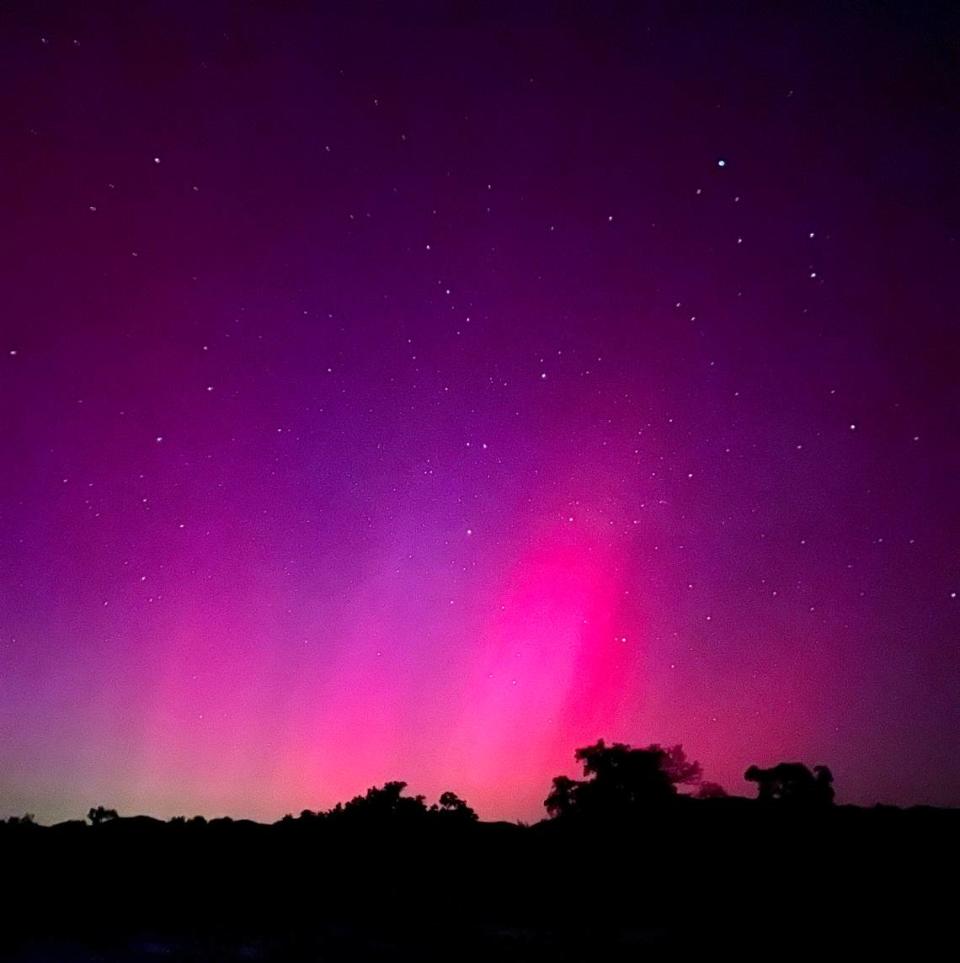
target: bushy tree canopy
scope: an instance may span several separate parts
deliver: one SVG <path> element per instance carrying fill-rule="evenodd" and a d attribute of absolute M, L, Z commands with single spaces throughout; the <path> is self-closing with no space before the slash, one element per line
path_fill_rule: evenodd
<path fill-rule="evenodd" d="M 656 745 L 638 749 L 618 742 L 608 746 L 601 738 L 596 744 L 576 750 L 575 757 L 583 766 L 584 780 L 574 780 L 561 775 L 554 779 L 552 791 L 545 801 L 545 806 L 551 817 L 568 816 L 574 813 L 585 816 L 625 816 L 643 809 L 667 803 L 677 795 L 679 785 L 698 783 L 702 773 L 700 764 L 688 760 L 680 744 L 666 748 Z"/>

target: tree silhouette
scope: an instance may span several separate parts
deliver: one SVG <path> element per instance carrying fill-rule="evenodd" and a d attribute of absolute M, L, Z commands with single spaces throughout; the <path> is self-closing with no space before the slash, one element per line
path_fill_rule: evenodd
<path fill-rule="evenodd" d="M 682 745 L 678 744 L 668 748 L 662 748 L 656 745 L 649 746 L 647 750 L 660 750 L 663 754 L 661 767 L 668 777 L 671 783 L 675 786 L 699 783 L 702 777 L 702 768 L 699 762 L 688 761 Z"/>
<path fill-rule="evenodd" d="M 478 821 L 478 815 L 468 804 L 455 793 L 451 791 L 446 791 L 439 796 L 439 801 L 431 807 L 431 812 L 439 813 L 450 817 L 454 817 L 466 821 Z"/>
<path fill-rule="evenodd" d="M 335 808 L 330 815 L 341 814 L 346 817 L 374 822 L 384 821 L 390 819 L 405 819 L 416 818 L 427 813 L 423 795 L 408 797 L 401 795 L 408 784 L 402 781 L 391 781 L 380 787 L 370 787 L 363 796 L 354 797 L 339 810 Z"/>
<path fill-rule="evenodd" d="M 550 817 L 565 816 L 574 810 L 576 790 L 580 787 L 581 783 L 563 775 L 553 778 L 553 788 L 544 802 L 545 807 Z"/>
<path fill-rule="evenodd" d="M 667 804 L 676 797 L 678 785 L 699 782 L 702 771 L 699 763 L 688 761 L 681 745 L 666 748 L 656 745 L 638 749 L 618 742 L 608 746 L 601 738 L 596 744 L 575 750 L 575 758 L 583 764 L 584 780 L 573 780 L 565 776 L 555 777 L 550 795 L 543 803 L 551 817 L 575 814 L 586 816 L 628 816 L 649 807 Z"/>
<path fill-rule="evenodd" d="M 816 765 L 813 769 L 816 776 L 816 801 L 819 803 L 829 805 L 834 802 L 835 792 L 832 785 L 833 781 L 833 775 L 831 771 L 827 766 L 821 765 Z"/>
<path fill-rule="evenodd" d="M 762 768 L 752 764 L 743 775 L 746 780 L 756 782 L 758 789 L 757 799 L 764 802 L 783 802 L 795 805 L 831 805 L 834 799 L 833 778 L 831 771 L 825 766 L 815 766 L 813 772 L 803 763 L 789 763 L 783 762 L 769 768 Z"/>
<path fill-rule="evenodd" d="M 114 809 L 107 809 L 102 806 L 89 809 L 87 816 L 92 825 L 96 826 L 108 821 L 118 819 L 118 812 Z"/>

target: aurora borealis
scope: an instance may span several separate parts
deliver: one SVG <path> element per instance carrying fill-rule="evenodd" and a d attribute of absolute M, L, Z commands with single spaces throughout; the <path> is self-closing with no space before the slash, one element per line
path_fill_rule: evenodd
<path fill-rule="evenodd" d="M 30 811 L 45 821 L 75 816 L 100 803 L 128 812 L 268 817 L 330 805 L 391 778 L 431 797 L 453 788 L 486 818 L 539 819 L 552 775 L 573 771 L 573 749 L 600 738 L 682 744 L 710 778 L 739 793 L 746 765 L 795 758 L 832 767 L 841 802 L 960 804 L 957 298 L 958 16 L 945 5 L 813 4 L 807 8 L 594 4 L 343 5 L 242 3 L 6 4 L 0 14 L 0 213 L 4 227 L 0 287 L 0 816 Z"/>

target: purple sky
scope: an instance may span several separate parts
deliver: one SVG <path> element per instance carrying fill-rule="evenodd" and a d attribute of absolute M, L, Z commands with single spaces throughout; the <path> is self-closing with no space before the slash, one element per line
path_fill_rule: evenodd
<path fill-rule="evenodd" d="M 573 771 L 573 748 L 600 738 L 683 744 L 711 779 L 741 793 L 746 765 L 797 759 L 833 767 L 840 801 L 960 804 L 960 554 L 957 312 L 960 16 L 946 4 L 814 4 L 796 8 L 714 4 L 357 4 L 213 3 L 5 4 L 0 12 L 0 459 L 0 815 L 77 816 L 96 803 L 164 815 L 199 812 L 264 817 L 329 805 L 388 778 L 405 778 L 416 792 L 460 791 L 486 818 L 539 818 L 552 775 Z"/>

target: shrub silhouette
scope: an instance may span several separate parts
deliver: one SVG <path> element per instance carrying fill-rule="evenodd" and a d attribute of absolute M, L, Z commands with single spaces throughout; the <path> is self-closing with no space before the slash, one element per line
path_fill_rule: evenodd
<path fill-rule="evenodd" d="M 728 794 L 722 785 L 714 782 L 705 781 L 700 784 L 694 798 L 702 799 L 725 798 Z"/>
<path fill-rule="evenodd" d="M 28 812 L 21 816 L 11 816 L 5 821 L 12 826 L 30 826 L 35 825 L 35 814 Z"/>

